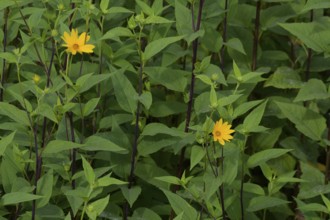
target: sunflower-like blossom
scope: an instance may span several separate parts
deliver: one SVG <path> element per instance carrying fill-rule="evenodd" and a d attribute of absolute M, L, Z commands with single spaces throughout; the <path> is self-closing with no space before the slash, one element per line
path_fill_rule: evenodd
<path fill-rule="evenodd" d="M 230 129 L 232 125 L 228 124 L 228 122 L 223 122 L 223 119 L 221 119 L 215 123 L 212 134 L 213 134 L 213 137 L 214 141 L 218 141 L 221 145 L 224 145 L 226 140 L 227 141 L 229 142 L 232 138 L 233 140 L 233 136 L 231 134 L 235 131 L 231 129 Z"/>
<path fill-rule="evenodd" d="M 81 54 L 84 53 L 93 53 L 93 50 L 95 46 L 91 44 L 86 44 L 86 42 L 88 42 L 90 38 L 90 36 L 85 32 L 83 32 L 79 37 L 77 29 L 73 29 L 72 28 L 71 33 L 64 32 L 62 39 L 64 40 L 65 44 L 62 44 L 62 46 L 67 47 L 66 51 L 72 53 L 72 55 L 75 55 L 77 52 Z"/>

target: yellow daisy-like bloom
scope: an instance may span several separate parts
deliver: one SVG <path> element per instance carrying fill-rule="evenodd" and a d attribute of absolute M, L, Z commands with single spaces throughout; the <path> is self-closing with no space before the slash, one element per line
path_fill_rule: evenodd
<path fill-rule="evenodd" d="M 221 119 L 215 123 L 212 134 L 213 134 L 214 141 L 218 141 L 221 145 L 224 145 L 225 143 L 225 141 L 229 141 L 234 138 L 230 134 L 234 132 L 234 130 L 230 129 L 232 125 L 228 124 L 228 122 L 223 122 L 223 119 Z"/>
<path fill-rule="evenodd" d="M 93 53 L 93 50 L 95 46 L 91 44 L 86 44 L 86 42 L 88 42 L 90 38 L 90 36 L 85 33 L 87 32 L 83 32 L 78 38 L 78 33 L 77 29 L 72 29 L 70 34 L 66 32 L 65 31 L 62 37 L 62 38 L 64 41 L 66 43 L 61 45 L 67 47 L 67 51 L 73 54 L 74 56 L 78 51 L 80 54 L 85 53 Z"/>

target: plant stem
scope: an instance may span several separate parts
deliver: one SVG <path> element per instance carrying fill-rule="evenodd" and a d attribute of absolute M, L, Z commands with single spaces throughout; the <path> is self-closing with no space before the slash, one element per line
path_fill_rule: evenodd
<path fill-rule="evenodd" d="M 74 126 L 73 123 L 73 114 L 74 113 L 70 112 L 68 113 L 67 113 L 69 121 L 70 130 L 71 140 L 73 142 L 75 142 Z M 72 149 L 71 152 L 71 175 L 73 176 L 76 172 L 76 149 Z M 76 187 L 75 180 L 73 179 L 71 183 L 72 189 L 75 189 Z"/>
<path fill-rule="evenodd" d="M 310 77 L 310 68 L 312 57 L 312 49 L 310 48 L 308 48 L 307 61 L 306 65 L 305 80 L 308 81 Z M 310 12 L 310 21 L 311 23 L 314 19 L 314 12 L 312 9 Z"/>
<path fill-rule="evenodd" d="M 9 7 L 7 7 L 4 12 L 4 22 L 3 31 L 4 35 L 3 40 L 3 52 L 6 52 L 7 40 L 8 25 Z M 1 86 L 3 87 L 5 81 L 6 71 L 6 61 L 7 60 L 3 59 L 3 70 L 1 76 Z M 0 91 L 0 100 L 2 103 L 3 99 L 3 88 L 1 88 Z"/>
<path fill-rule="evenodd" d="M 50 76 L 53 63 L 55 52 L 55 40 L 52 40 L 52 52 L 50 62 L 47 73 L 46 74 L 47 80 L 46 84 L 46 88 L 48 88 L 50 85 L 51 81 Z M 41 149 L 45 148 L 46 140 L 47 122 L 47 118 L 45 116 L 43 119 L 42 134 L 41 145 Z M 38 161 L 38 165 L 36 173 L 36 177 L 38 181 L 41 175 L 42 159 L 41 153 L 40 155 L 37 155 Z"/>
<path fill-rule="evenodd" d="M 186 132 L 190 131 L 189 130 L 189 126 L 191 118 L 194 94 L 195 78 L 194 72 L 195 66 L 197 59 L 198 39 L 198 38 L 193 41 L 192 67 L 191 78 L 189 95 L 189 99 L 186 114 L 186 122 L 184 130 Z M 195 27 L 194 16 L 194 7 L 193 4 L 191 8 L 192 16 L 192 27 L 195 32 L 197 32 L 200 28 L 201 21 L 204 2 L 204 0 L 200 0 L 197 22 L 196 26 Z M 177 172 L 177 176 L 179 177 L 182 175 L 183 169 L 183 164 L 185 151 L 186 147 L 183 147 L 180 154 L 180 158 L 179 160 Z M 174 187 L 174 192 L 178 190 L 178 187 Z"/>
<path fill-rule="evenodd" d="M 254 30 L 254 34 L 253 47 L 252 62 L 251 69 L 253 72 L 256 68 L 257 64 L 257 53 L 259 41 L 259 32 L 260 20 L 261 4 L 261 0 L 258 0 L 256 7 L 255 25 Z"/>
<path fill-rule="evenodd" d="M 327 154 L 326 159 L 326 163 L 325 180 L 325 184 L 328 184 L 330 179 L 330 146 L 328 146 L 326 150 Z M 327 119 L 328 135 L 328 139 L 330 142 L 330 117 L 329 115 Z M 330 110 L 329 109 L 328 114 L 330 114 Z"/>
<path fill-rule="evenodd" d="M 225 65 L 224 61 L 224 57 L 225 47 L 224 43 L 226 43 L 227 39 L 227 19 L 228 11 L 227 13 L 228 7 L 228 0 L 225 0 L 225 11 L 223 23 L 223 31 L 222 36 L 223 44 L 220 51 L 220 63 L 221 61 L 220 66 L 222 71 L 224 71 L 224 65 Z"/>
<path fill-rule="evenodd" d="M 241 220 L 244 220 L 244 211 L 243 196 L 244 180 L 244 152 L 242 152 L 242 158 L 241 163 L 242 161 L 241 172 L 241 179 L 240 194 L 240 200 L 241 216 Z"/>
<path fill-rule="evenodd" d="M 132 148 L 131 158 L 130 165 L 130 173 L 128 179 L 128 186 L 129 190 L 133 185 L 135 180 L 135 174 L 134 174 L 136 159 L 137 153 L 138 139 L 140 135 L 139 126 L 140 117 L 141 105 L 139 101 L 137 101 L 137 106 L 135 118 L 134 137 Z M 143 26 L 140 26 L 140 29 L 137 42 L 140 64 L 138 74 L 138 96 L 141 96 L 143 88 L 143 74 L 144 64 L 142 51 L 144 50 L 145 45 L 142 46 L 142 36 Z M 129 209 L 129 205 L 127 201 L 124 207 L 124 214 L 123 218 L 126 220 L 128 218 L 130 210 Z"/>
<path fill-rule="evenodd" d="M 225 220 L 227 219 L 226 215 L 225 206 L 224 201 L 225 203 L 224 196 L 224 183 L 222 183 L 220 187 L 220 191 L 221 205 L 222 210 L 223 218 Z M 220 174 L 224 175 L 224 147 L 221 147 L 221 171 L 222 173 Z"/>

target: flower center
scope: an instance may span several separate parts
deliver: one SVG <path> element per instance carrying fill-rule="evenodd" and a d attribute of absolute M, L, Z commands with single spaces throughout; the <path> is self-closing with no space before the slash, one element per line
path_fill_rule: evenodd
<path fill-rule="evenodd" d="M 221 136 L 221 132 L 220 131 L 216 131 L 215 134 L 217 136 Z"/>
<path fill-rule="evenodd" d="M 73 46 L 72 46 L 74 50 L 78 50 L 79 49 L 79 45 L 77 44 L 73 44 Z"/>

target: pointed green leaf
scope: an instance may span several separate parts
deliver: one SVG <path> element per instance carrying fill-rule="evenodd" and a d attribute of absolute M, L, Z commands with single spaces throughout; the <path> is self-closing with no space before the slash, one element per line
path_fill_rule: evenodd
<path fill-rule="evenodd" d="M 16 132 L 15 130 L 14 132 L 13 132 L 7 136 L 1 139 L 0 142 L 0 156 L 3 156 L 5 151 L 8 146 L 9 145 L 11 144 L 15 136 Z"/>
<path fill-rule="evenodd" d="M 317 79 L 310 79 L 307 83 L 302 86 L 297 96 L 294 100 L 295 102 L 304 101 L 315 100 L 326 99 L 330 98 L 330 95 L 327 91 L 326 85 L 321 80 Z"/>
<path fill-rule="evenodd" d="M 83 164 L 83 168 L 86 179 L 90 186 L 93 186 L 95 182 L 95 174 L 93 169 L 89 163 L 90 162 L 87 162 L 85 158 L 81 155 L 81 157 Z"/>
<path fill-rule="evenodd" d="M 10 205 L 16 205 L 20 203 L 30 201 L 39 199 L 43 197 L 44 196 L 36 195 L 24 192 L 10 192 L 12 193 L 8 193 L 4 195 L 3 195 L 0 201 L 0 204 L 5 205 L 3 206 Z"/>
<path fill-rule="evenodd" d="M 83 115 L 84 117 L 87 116 L 92 113 L 97 106 L 100 99 L 101 98 L 93 98 L 91 99 L 84 105 L 83 110 Z"/>
<path fill-rule="evenodd" d="M 288 118 L 291 122 L 295 124 L 296 128 L 305 135 L 310 138 L 317 141 L 322 139 L 322 135 L 326 128 L 326 121 L 324 117 L 318 113 L 315 112 L 303 106 L 296 104 L 288 103 L 276 102 L 277 105 L 280 109 L 286 118 Z"/>
<path fill-rule="evenodd" d="M 121 108 L 127 112 L 132 113 L 136 111 L 137 107 L 137 103 L 136 99 L 138 95 L 131 83 L 125 75 L 123 70 L 119 70 L 111 74 L 112 83 L 114 88 L 116 98 L 118 103 Z"/>
<path fill-rule="evenodd" d="M 46 206 L 48 204 L 52 194 L 53 190 L 53 179 L 54 179 L 53 175 L 53 171 L 51 168 L 49 171 L 38 180 L 37 190 L 37 194 L 42 196 L 44 197 L 38 200 L 37 201 L 37 206 L 38 208 Z"/>
<path fill-rule="evenodd" d="M 206 153 L 204 149 L 199 146 L 195 145 L 196 146 L 193 146 L 191 150 L 190 163 L 190 170 L 191 170 L 204 158 Z"/>
<path fill-rule="evenodd" d="M 87 138 L 86 139 L 84 145 L 81 149 L 83 150 L 92 151 L 106 151 L 119 153 L 124 154 L 128 153 L 128 151 L 109 140 L 95 135 L 94 135 Z"/>
<path fill-rule="evenodd" d="M 127 201 L 130 205 L 131 208 L 135 202 L 138 198 L 141 193 L 141 191 L 142 191 L 140 186 L 135 186 L 129 189 L 128 187 L 121 187 L 121 192 L 122 190 L 123 195 Z"/>
<path fill-rule="evenodd" d="M 250 168 L 252 168 L 258 166 L 271 159 L 277 158 L 291 151 L 291 149 L 268 149 L 256 153 L 250 156 L 247 162 L 247 166 Z"/>
<path fill-rule="evenodd" d="M 258 196 L 260 197 L 256 197 L 252 198 L 250 202 L 248 208 L 247 206 L 247 211 L 252 212 L 258 211 L 277 206 L 284 205 L 290 203 L 286 200 L 284 200 L 279 198 L 267 196 Z"/>
<path fill-rule="evenodd" d="M 171 206 L 176 214 L 179 215 L 182 213 L 183 213 L 183 220 L 188 220 L 197 219 L 198 214 L 197 212 L 188 202 L 178 195 L 166 190 L 162 190 L 166 196 L 169 201 Z"/>
<path fill-rule="evenodd" d="M 77 143 L 68 141 L 58 140 L 54 140 L 50 142 L 49 142 L 45 148 L 45 149 L 43 152 L 43 154 L 53 154 L 68 150 L 70 150 L 76 148 L 80 148 L 84 145 Z"/>
<path fill-rule="evenodd" d="M 144 53 L 144 61 L 146 61 L 153 57 L 153 56 L 157 54 L 161 51 L 166 47 L 171 44 L 183 39 L 183 36 L 176 36 L 174 37 L 169 37 L 158 39 L 154 41 L 153 41 L 146 46 Z"/>
<path fill-rule="evenodd" d="M 0 105 L 0 115 L 4 115 L 21 124 L 27 126 L 31 125 L 30 124 L 27 114 L 25 111 L 19 109 L 15 106 L 5 102 L 1 102 Z"/>

